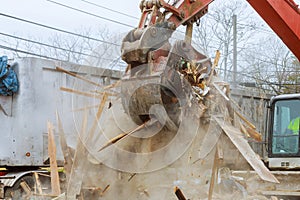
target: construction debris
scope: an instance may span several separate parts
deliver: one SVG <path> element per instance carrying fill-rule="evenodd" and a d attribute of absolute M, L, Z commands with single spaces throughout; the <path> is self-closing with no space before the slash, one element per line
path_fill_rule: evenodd
<path fill-rule="evenodd" d="M 57 196 L 61 194 L 60 184 L 58 171 L 56 155 L 56 147 L 54 139 L 53 130 L 53 126 L 49 121 L 48 124 L 48 152 L 50 160 L 51 179 L 51 183 L 52 193 L 53 195 Z"/>
<path fill-rule="evenodd" d="M 175 195 L 177 196 L 178 200 L 187 200 L 184 195 L 180 189 L 181 188 L 175 187 L 174 192 L 175 190 Z"/>

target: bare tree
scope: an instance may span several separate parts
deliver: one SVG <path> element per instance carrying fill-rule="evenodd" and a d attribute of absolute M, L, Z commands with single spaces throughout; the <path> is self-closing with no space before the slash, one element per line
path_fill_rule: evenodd
<path fill-rule="evenodd" d="M 295 59 L 289 49 L 284 45 L 280 39 L 273 36 L 269 36 L 260 40 L 258 45 L 254 48 L 245 52 L 243 56 L 244 60 L 247 64 L 247 71 L 245 68 L 245 72 L 247 72 L 249 78 L 256 81 L 259 86 L 264 89 L 270 89 L 277 94 L 289 91 L 293 85 L 293 76 L 295 70 L 298 66 L 292 63 L 295 63 Z"/>
<path fill-rule="evenodd" d="M 233 50 L 232 46 L 233 40 L 233 27 L 232 16 L 237 14 L 238 20 L 237 29 L 238 53 L 242 52 L 250 46 L 251 38 L 255 35 L 256 25 L 253 21 L 253 17 L 250 17 L 253 13 L 247 9 L 249 7 L 245 2 L 237 0 L 229 1 L 217 1 L 210 7 L 209 13 L 202 19 L 199 27 L 195 31 L 195 44 L 202 46 L 206 53 L 212 56 L 214 55 L 215 50 L 219 49 L 222 53 L 222 56 L 220 60 L 221 71 L 225 80 L 230 80 L 231 78 L 228 72 L 231 72 L 232 66 L 232 56 Z"/>
<path fill-rule="evenodd" d="M 24 37 L 20 35 L 8 35 L 4 36 L 6 42 L 6 46 L 10 48 L 13 53 L 11 56 L 14 57 L 38 56 L 46 58 L 50 58 L 65 61 L 81 64 L 91 65 L 99 67 L 112 67 L 112 63 L 120 63 L 120 38 L 117 34 L 113 34 L 106 28 L 100 28 L 94 32 L 91 28 L 82 28 L 75 32 L 79 35 L 85 36 L 83 37 L 66 34 L 56 34 L 49 36 L 48 41 L 30 36 Z M 91 39 L 89 38 L 97 38 L 98 40 Z"/>

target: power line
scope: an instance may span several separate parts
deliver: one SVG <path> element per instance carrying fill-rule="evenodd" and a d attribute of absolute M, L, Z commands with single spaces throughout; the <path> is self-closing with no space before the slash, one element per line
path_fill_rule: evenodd
<path fill-rule="evenodd" d="M 80 12 L 88 15 L 92 16 L 108 21 L 118 24 L 132 28 L 136 28 L 134 26 L 127 24 L 114 20 L 107 18 L 94 14 L 88 12 L 83 10 L 79 9 L 63 4 L 50 0 L 45 0 L 47 1 L 58 5 L 66 8 Z"/>
<path fill-rule="evenodd" d="M 79 54 L 87 56 L 92 57 L 103 60 L 112 61 L 116 61 L 113 59 L 103 58 L 87 54 L 74 51 L 69 50 L 62 48 L 50 45 L 26 39 L 13 36 L 12 37 L 13 38 L 18 39 L 34 43 L 50 47 L 66 51 L 73 53 Z M 48 56 L 46 56 L 39 54 L 34 53 L 27 51 L 18 49 L 5 46 L 1 45 L 0 44 L 0 48 L 2 48 L 8 50 L 17 52 L 27 54 L 44 58 L 49 59 L 62 61 L 64 60 L 62 60 Z M 11 37 L 7 34 L 4 34 L 0 32 L 0 35 L 4 35 L 8 37 Z M 67 62 L 69 61 L 65 61 L 63 62 Z M 121 63 L 120 60 L 119 63 Z"/>
<path fill-rule="evenodd" d="M 139 19 L 139 18 L 125 13 L 111 9 L 112 8 L 105 7 L 101 5 L 85 0 L 82 0 L 82 1 L 91 5 L 93 5 L 97 7 L 105 9 L 115 13 L 121 14 L 121 15 L 129 17 L 135 19 Z"/>
<path fill-rule="evenodd" d="M 40 45 L 45 46 L 52 48 L 58 49 L 64 51 L 69 51 L 67 52 L 78 54 L 92 57 L 102 59 L 104 58 L 102 58 L 88 54 L 81 52 L 75 51 L 68 49 L 63 48 L 55 46 L 40 42 L 19 37 L 7 34 L 0 32 L 0 35 L 2 35 L 16 39 L 22 40 L 28 42 Z"/>
<path fill-rule="evenodd" d="M 48 56 L 43 55 L 30 52 L 18 49 L 5 46 L 1 45 L 0 44 L 0 48 L 11 51 L 13 51 L 21 53 L 35 56 L 48 59 L 60 61 L 64 62 L 68 62 L 68 61 L 55 58 Z"/>
<path fill-rule="evenodd" d="M 86 36 L 72 32 L 57 28 L 46 25 L 31 21 L 16 17 L 2 13 L 0 13 L 0 15 L 6 17 L 14 19 L 20 21 L 36 25 L 42 27 L 54 30 L 60 32 L 61 32 L 72 35 L 84 38 L 95 41 L 100 42 L 117 46 L 121 46 L 120 45 L 115 43 L 109 42 L 99 39 L 91 37 Z"/>

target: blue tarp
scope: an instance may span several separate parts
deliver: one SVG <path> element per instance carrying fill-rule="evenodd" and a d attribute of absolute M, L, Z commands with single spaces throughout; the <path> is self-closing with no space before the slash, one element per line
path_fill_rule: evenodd
<path fill-rule="evenodd" d="M 7 64 L 8 59 L 7 56 L 4 56 L 0 57 L 0 95 L 9 96 L 10 96 L 17 92 L 19 87 L 18 79 L 16 74 L 14 70 L 10 67 Z"/>

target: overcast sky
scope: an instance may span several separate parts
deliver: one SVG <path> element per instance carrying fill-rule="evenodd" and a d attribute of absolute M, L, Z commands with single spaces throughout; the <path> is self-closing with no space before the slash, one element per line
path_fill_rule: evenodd
<path fill-rule="evenodd" d="M 77 30 L 83 27 L 92 27 L 105 26 L 113 31 L 126 32 L 132 28 L 111 22 L 73 10 L 64 7 L 45 0 L 0 0 L 1 4 L 0 9 L 0 13 L 14 16 L 20 18 L 71 31 Z M 86 11 L 96 15 L 124 23 L 129 25 L 136 26 L 138 22 L 138 20 L 100 8 L 96 6 L 80 0 L 52 0 L 62 4 Z M 11 34 L 18 34 L 23 36 L 32 35 L 39 35 L 43 36 L 49 34 L 49 29 L 42 28 L 2 16 L 0 16 L 1 26 L 1 31 Z M 139 18 L 140 14 L 139 4 L 140 0 L 85 0 L 87 1 L 130 15 L 135 16 Z M 299 4 L 300 0 L 295 0 Z"/>
<path fill-rule="evenodd" d="M 73 10 L 67 8 L 45 0 L 12 0 L 6 1 L 0 0 L 1 4 L 0 9 L 0 13 L 10 15 L 54 27 L 66 30 L 72 31 L 81 29 L 83 27 L 96 27 L 103 26 L 107 27 L 113 31 L 126 32 L 132 28 L 111 22 Z M 132 18 L 103 9 L 80 0 L 52 0 L 62 4 L 94 14 L 133 26 L 137 26 L 138 20 L 133 18 Z M 1 32 L 2 32 L 24 36 L 33 35 L 37 35 L 41 36 L 46 35 L 50 30 L 2 16 L 0 16 L 1 26 Z M 139 18 L 140 14 L 139 5 L 140 0 L 87 0 L 87 1 L 131 15 Z"/>
<path fill-rule="evenodd" d="M 90 4 L 93 3 L 139 18 L 140 16 L 140 11 L 139 6 L 140 0 L 52 0 L 71 7 L 99 16 L 100 17 L 91 16 L 62 6 L 46 0 L 0 0 L 1 4 L 0 9 L 0 13 L 46 25 L 72 32 L 82 30 L 83 27 L 90 27 L 95 29 L 99 27 L 106 27 L 112 32 L 125 33 L 132 29 L 132 27 L 125 26 L 127 25 L 136 27 L 138 23 L 138 19 L 122 15 Z M 32 37 L 37 37 L 41 39 L 46 39 L 51 35 L 58 32 L 44 28 L 0 15 L 1 28 L 0 33 L 10 34 L 25 38 Z M 123 25 L 102 19 L 99 19 L 102 17 L 107 18 L 111 20 L 126 24 Z M 0 34 L 0 45 L 5 45 L 5 38 Z M 294 0 L 299 4 L 300 0 Z M 217 0 L 212 4 L 217 4 Z M 84 2 L 86 1 L 91 3 Z"/>

